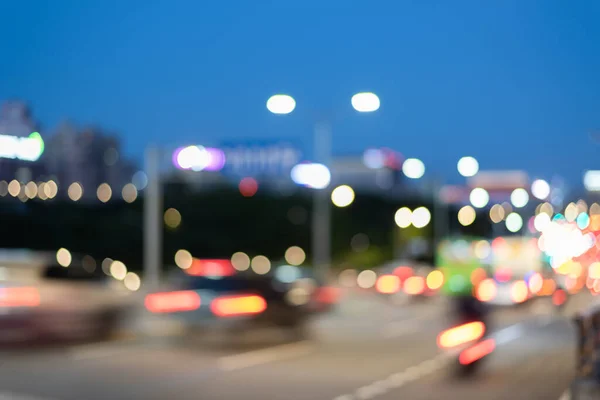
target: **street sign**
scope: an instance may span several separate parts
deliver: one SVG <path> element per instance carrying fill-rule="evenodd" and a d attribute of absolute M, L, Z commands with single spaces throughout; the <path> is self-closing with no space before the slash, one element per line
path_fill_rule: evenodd
<path fill-rule="evenodd" d="M 302 153 L 299 147 L 287 142 L 270 141 L 254 141 L 243 143 L 223 143 L 220 147 L 225 154 L 225 165 L 222 172 L 229 175 L 240 176 L 289 176 L 291 169 L 302 160 Z"/>

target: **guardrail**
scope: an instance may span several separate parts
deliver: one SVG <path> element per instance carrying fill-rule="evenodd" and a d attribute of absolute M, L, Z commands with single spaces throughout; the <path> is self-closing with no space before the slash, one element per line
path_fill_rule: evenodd
<path fill-rule="evenodd" d="M 574 320 L 577 330 L 577 337 L 578 341 L 577 345 L 576 362 L 576 377 L 571 386 L 571 400 L 577 400 L 600 399 L 600 306 L 596 306 L 576 316 Z"/>

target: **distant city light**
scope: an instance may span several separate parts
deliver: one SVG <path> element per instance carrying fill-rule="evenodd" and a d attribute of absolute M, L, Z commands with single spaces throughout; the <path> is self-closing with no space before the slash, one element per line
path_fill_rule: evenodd
<path fill-rule="evenodd" d="M 281 94 L 277 94 L 270 97 L 266 104 L 267 109 L 272 113 L 277 114 L 289 114 L 295 109 L 296 105 L 294 98 L 288 95 Z"/>
<path fill-rule="evenodd" d="M 100 201 L 104 203 L 106 203 L 111 199 L 112 195 L 112 190 L 109 184 L 105 183 L 103 183 L 98 187 L 97 192 L 97 196 Z"/>
<path fill-rule="evenodd" d="M 538 198 L 540 200 L 546 200 L 550 194 L 551 190 L 550 186 L 547 181 L 540 179 L 538 179 L 533 182 L 531 187 L 531 191 L 534 197 Z"/>
<path fill-rule="evenodd" d="M 473 157 L 467 156 L 468 157 L 463 157 L 458 161 L 457 166 L 458 172 L 464 177 L 471 177 L 477 174 L 479 170 L 479 164 L 477 160 Z"/>
<path fill-rule="evenodd" d="M 476 218 L 476 212 L 474 208 L 468 205 L 461 208 L 458 213 L 458 219 L 460 224 L 464 226 L 467 226 L 472 225 Z"/>
<path fill-rule="evenodd" d="M 237 252 L 232 255 L 231 260 L 232 266 L 238 271 L 245 271 L 249 269 L 251 261 L 249 256 L 245 253 L 241 252 Z"/>
<path fill-rule="evenodd" d="M 136 187 L 133 183 L 128 183 L 123 187 L 122 192 L 122 199 L 128 203 L 132 203 L 137 199 L 138 195 L 138 191 Z"/>
<path fill-rule="evenodd" d="M 186 170 L 190 169 L 194 171 L 220 171 L 224 166 L 226 161 L 224 152 L 222 150 L 215 148 L 206 148 L 202 146 L 189 146 L 177 149 L 173 154 L 173 164 L 178 168 Z"/>
<path fill-rule="evenodd" d="M 386 156 L 382 150 L 378 149 L 367 149 L 364 153 L 363 158 L 363 162 L 368 168 L 373 169 L 380 169 L 385 166 L 385 162 Z"/>
<path fill-rule="evenodd" d="M 355 200 L 355 195 L 354 191 L 350 186 L 346 185 L 342 185 L 337 187 L 332 191 L 331 195 L 331 199 L 334 205 L 338 207 L 346 207 L 350 205 Z"/>
<path fill-rule="evenodd" d="M 8 192 L 11 196 L 16 197 L 18 196 L 21 190 L 21 186 L 19 182 L 16 180 L 12 180 L 8 185 Z"/>
<path fill-rule="evenodd" d="M 422 228 L 428 225 L 431 220 L 431 214 L 429 210 L 425 207 L 419 207 L 413 211 L 411 217 L 411 222 L 414 227 L 418 228 Z"/>
<path fill-rule="evenodd" d="M 83 194 L 83 189 L 82 185 L 77 182 L 73 182 L 69 187 L 68 190 L 68 194 L 69 198 L 73 201 L 77 201 L 80 200 Z"/>
<path fill-rule="evenodd" d="M 165 211 L 164 216 L 164 221 L 168 228 L 175 229 L 181 224 L 182 218 L 181 214 L 180 213 L 177 209 L 173 208 L 170 208 Z"/>
<path fill-rule="evenodd" d="M 415 158 L 409 158 L 404 161 L 402 166 L 402 170 L 405 176 L 411 179 L 419 179 L 424 175 L 425 171 L 425 167 L 424 163 L 420 160 Z"/>
<path fill-rule="evenodd" d="M 192 266 L 193 260 L 193 258 L 190 252 L 186 250 L 182 249 L 181 249 L 176 252 L 174 259 L 177 266 L 182 269 L 188 269 Z"/>
<path fill-rule="evenodd" d="M 296 184 L 315 189 L 323 189 L 329 186 L 331 178 L 331 174 L 329 170 L 325 165 L 314 163 L 302 163 L 293 167 L 291 171 L 291 178 Z"/>
<path fill-rule="evenodd" d="M 132 179 L 132 183 L 134 184 L 138 191 L 142 190 L 146 188 L 148 184 L 148 178 L 145 172 L 143 171 L 138 171 L 133 175 Z"/>
<path fill-rule="evenodd" d="M 33 132 L 27 137 L 20 137 L 4 135 L 0 135 L 0 158 L 17 159 L 24 161 L 37 161 L 44 152 L 44 142 L 41 136 L 38 132 Z"/>
<path fill-rule="evenodd" d="M 56 182 L 52 180 L 49 180 L 44 186 L 44 193 L 47 198 L 48 196 L 48 199 L 52 199 L 56 197 L 58 193 L 58 186 Z"/>
<path fill-rule="evenodd" d="M 586 171 L 585 175 L 584 176 L 584 185 L 588 191 L 600 191 L 600 171 Z"/>
<path fill-rule="evenodd" d="M 374 112 L 380 108 L 380 101 L 377 95 L 370 92 L 356 93 L 351 99 L 351 103 L 354 109 L 359 112 Z"/>
<path fill-rule="evenodd" d="M 525 189 L 521 188 L 517 188 L 512 192 L 510 197 L 512 205 L 517 208 L 522 208 L 526 206 L 529 201 L 529 195 L 527 191 Z"/>
<path fill-rule="evenodd" d="M 506 227 L 510 232 L 515 233 L 519 231 L 523 226 L 523 221 L 522 217 L 518 214 L 513 212 L 508 215 L 505 222 L 506 226 Z"/>
<path fill-rule="evenodd" d="M 250 177 L 246 177 L 241 180 L 239 184 L 239 190 L 243 197 L 251 197 L 255 195 L 257 193 L 258 189 L 258 183 L 255 179 Z"/>
<path fill-rule="evenodd" d="M 56 259 L 59 265 L 63 267 L 69 267 L 72 261 L 72 257 L 70 252 L 66 249 L 62 248 L 57 251 L 56 255 Z"/>
<path fill-rule="evenodd" d="M 292 246 L 287 249 L 285 253 L 285 259 L 288 264 L 295 266 L 301 265 L 306 260 L 306 255 L 303 249 L 297 246 Z"/>
<path fill-rule="evenodd" d="M 488 204 L 489 200 L 489 194 L 485 189 L 481 188 L 474 188 L 471 192 L 469 198 L 472 205 L 477 208 L 483 208 Z"/>
<path fill-rule="evenodd" d="M 141 285 L 141 280 L 140 278 L 136 273 L 132 272 L 128 272 L 125 276 L 123 281 L 126 288 L 131 291 L 136 291 L 140 289 Z"/>
<path fill-rule="evenodd" d="M 506 214 L 504 208 L 499 204 L 495 204 L 491 207 L 490 212 L 490 218 L 492 222 L 497 223 L 501 222 L 504 218 Z"/>
<path fill-rule="evenodd" d="M 254 272 L 260 275 L 264 275 L 268 273 L 270 271 L 271 267 L 271 262 L 266 256 L 260 255 L 254 257 L 251 261 L 251 267 Z"/>
<path fill-rule="evenodd" d="M 113 278 L 121 281 L 124 280 L 127 275 L 127 269 L 124 263 L 115 260 L 111 263 L 110 268 L 110 274 Z"/>
<path fill-rule="evenodd" d="M 394 216 L 394 220 L 396 224 L 399 228 L 406 228 L 410 226 L 412 222 L 412 211 L 407 207 L 403 207 L 399 209 L 398 209 L 395 214 Z"/>

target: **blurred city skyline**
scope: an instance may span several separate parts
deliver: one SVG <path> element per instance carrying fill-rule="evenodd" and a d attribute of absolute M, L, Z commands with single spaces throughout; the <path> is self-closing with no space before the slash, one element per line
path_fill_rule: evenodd
<path fill-rule="evenodd" d="M 551 179 L 556 173 L 565 177 L 572 186 L 581 186 L 584 169 L 596 169 L 597 148 L 588 135 L 598 127 L 600 56 L 593 50 L 600 31 L 595 22 L 600 7 L 589 0 L 572 4 L 555 1 L 525 3 L 513 1 L 484 5 L 474 1 L 441 5 L 386 1 L 381 8 L 368 10 L 354 3 L 305 1 L 300 5 L 239 1 L 209 4 L 181 1 L 176 8 L 164 1 L 53 3 L 38 1 L 25 4 L 0 4 L 1 14 L 11 16 L 0 28 L 0 35 L 13 38 L 4 51 L 6 62 L 0 65 L 0 100 L 18 98 L 31 104 L 37 120 L 52 133 L 65 118 L 119 132 L 126 154 L 140 160 L 144 146 L 153 142 L 171 148 L 188 144 L 213 144 L 223 141 L 277 139 L 299 141 L 310 151 L 314 113 L 326 112 L 333 122 L 333 149 L 335 154 L 360 153 L 368 147 L 390 147 L 408 157 L 422 158 L 429 172 L 441 173 L 448 182 L 461 182 L 455 163 L 465 154 L 478 158 L 482 170 L 524 169 L 533 177 Z M 381 99 L 381 110 L 371 115 L 355 115 L 349 98 L 358 91 L 374 91 Z M 265 109 L 266 99 L 277 92 L 293 95 L 299 105 L 290 116 L 274 116 Z"/>

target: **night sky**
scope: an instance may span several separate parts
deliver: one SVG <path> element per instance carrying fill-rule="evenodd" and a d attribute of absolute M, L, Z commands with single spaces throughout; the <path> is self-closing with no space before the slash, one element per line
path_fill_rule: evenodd
<path fill-rule="evenodd" d="M 82 124 L 99 124 L 122 135 L 125 152 L 138 159 L 147 143 L 175 146 L 185 144 L 218 145 L 220 141 L 283 138 L 302 142 L 309 151 L 312 123 L 317 116 L 326 115 L 332 119 L 336 154 L 360 153 L 368 146 L 386 146 L 424 160 L 429 172 L 442 173 L 448 181 L 459 181 L 455 163 L 463 154 L 478 157 L 482 169 L 527 169 L 534 177 L 551 178 L 555 173 L 567 177 L 573 185 L 580 185 L 583 169 L 600 169 L 599 146 L 592 143 L 588 134 L 600 127 L 600 2 L 594 0 L 384 1 L 316 0 L 216 0 L 96 0 L 0 1 L 0 100 L 16 97 L 28 101 L 48 134 L 66 117 Z M 382 108 L 374 114 L 358 114 L 351 109 L 350 97 L 358 91 L 373 91 L 381 97 Z M 292 116 L 274 116 L 265 109 L 268 96 L 282 92 L 295 96 L 298 105 Z"/>

